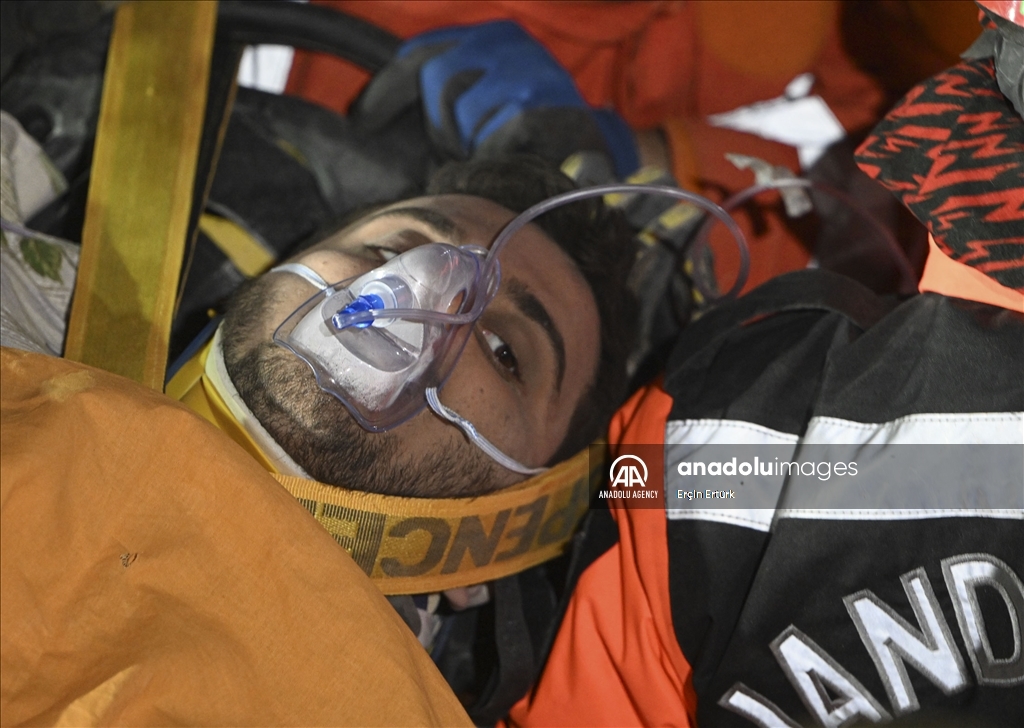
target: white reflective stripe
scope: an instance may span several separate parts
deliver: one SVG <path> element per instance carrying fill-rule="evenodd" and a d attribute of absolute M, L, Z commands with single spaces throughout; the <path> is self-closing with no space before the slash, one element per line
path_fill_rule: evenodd
<path fill-rule="evenodd" d="M 672 508 L 665 510 L 668 520 L 691 520 L 717 522 L 745 527 L 764 532 L 769 532 L 776 511 L 772 509 L 713 509 L 709 508 L 695 509 L 679 509 Z"/>
<path fill-rule="evenodd" d="M 291 273 L 302 278 L 321 291 L 326 289 L 330 286 L 320 275 L 306 265 L 293 263 L 289 263 L 274 267 L 268 272 L 273 273 L 282 272 Z"/>
<path fill-rule="evenodd" d="M 821 509 L 778 509 L 777 518 L 833 520 L 844 520 L 848 521 L 861 520 L 883 521 L 892 520 L 918 520 L 938 518 L 947 518 L 984 517 L 988 518 L 1024 520 L 1024 511 L 1016 509 L 956 509 L 944 508 L 930 509 L 926 508 L 912 509 Z"/>
<path fill-rule="evenodd" d="M 667 422 L 665 433 L 665 445 L 746 444 L 752 445 L 763 444 L 796 444 L 799 439 L 796 435 L 780 432 L 766 427 L 743 421 L 716 419 L 701 419 L 697 420 L 675 420 Z"/>
<path fill-rule="evenodd" d="M 507 469 L 524 475 L 534 475 L 548 471 L 547 467 L 532 468 L 522 464 L 504 453 L 478 432 L 473 424 L 440 402 L 438 395 L 437 388 L 431 387 L 425 390 L 427 402 L 433 412 L 443 419 L 459 427 L 465 433 L 469 440 L 491 458 Z"/>
<path fill-rule="evenodd" d="M 1019 519 L 1024 517 L 1024 412 L 987 412 L 983 413 L 917 413 L 883 423 L 865 423 L 830 417 L 813 417 L 797 451 L 798 458 L 824 461 L 857 460 L 860 470 L 854 491 L 838 482 L 818 483 L 796 478 L 788 487 L 777 517 L 853 520 L 913 520 L 948 517 L 981 517 Z M 861 505 L 876 507 L 862 510 Z"/>
<path fill-rule="evenodd" d="M 1024 412 L 996 412 L 992 413 L 935 413 L 913 414 L 889 422 L 877 423 L 864 423 L 831 417 L 815 417 L 810 420 L 806 433 L 802 440 L 802 444 L 853 444 L 860 445 L 915 444 L 1024 444 Z"/>
<path fill-rule="evenodd" d="M 674 420 L 666 423 L 665 444 L 675 446 L 692 445 L 692 451 L 679 450 L 679 457 L 691 455 L 699 450 L 700 446 L 716 444 L 769 445 L 787 445 L 794 449 L 799 438 L 795 435 L 781 432 L 748 422 L 718 419 L 701 419 L 697 420 Z M 717 522 L 769 532 L 775 512 L 774 508 L 756 508 L 750 509 L 728 508 L 716 509 L 712 508 L 686 509 L 669 508 L 666 512 L 668 520 L 693 520 Z M 676 458 L 666 458 L 666 486 L 670 470 L 674 470 L 680 459 Z M 774 485 L 775 497 L 782 484 L 781 480 Z"/>
<path fill-rule="evenodd" d="M 1024 412 L 989 412 L 985 413 L 920 413 L 881 423 L 863 423 L 831 417 L 812 418 L 804 439 L 747 422 L 715 419 L 669 421 L 665 428 L 665 486 L 671 489 L 678 464 L 721 453 L 722 446 L 746 446 L 740 453 L 752 457 L 751 445 L 790 446 L 793 460 L 861 461 L 856 492 L 837 481 L 823 484 L 808 478 L 773 476 L 748 478 L 736 508 L 712 508 L 696 501 L 681 509 L 679 500 L 667 500 L 667 519 L 713 521 L 768 532 L 774 519 L 787 518 L 830 520 L 914 520 L 957 517 L 971 517 L 1024 520 L 1024 488 L 1019 481 L 1024 444 Z M 724 481 L 703 480 L 687 477 L 687 487 L 705 488 L 726 485 Z M 941 445 L 958 445 L 961 451 L 945 451 Z M 920 449 L 941 446 L 935 453 Z M 902 471 L 907 479 L 891 477 Z"/>
<path fill-rule="evenodd" d="M 865 423 L 832 417 L 815 417 L 810 420 L 805 436 L 801 438 L 748 422 L 722 419 L 674 420 L 666 423 L 665 444 L 781 444 L 800 441 L 809 444 L 1024 444 L 1024 412 L 991 412 L 987 413 L 925 413 L 909 415 L 889 422 Z"/>

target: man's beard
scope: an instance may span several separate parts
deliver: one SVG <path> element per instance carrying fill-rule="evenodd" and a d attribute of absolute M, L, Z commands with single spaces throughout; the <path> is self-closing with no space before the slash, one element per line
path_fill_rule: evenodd
<path fill-rule="evenodd" d="M 255 341 L 258 325 L 273 300 L 272 280 L 265 276 L 244 284 L 236 293 L 226 316 L 222 333 L 226 369 L 243 402 L 277 443 L 312 477 L 324 483 L 362 491 L 414 497 L 457 497 L 477 495 L 493 490 L 495 464 L 459 438 L 455 449 L 441 444 L 416 461 L 403 455 L 400 439 L 392 432 L 372 433 L 362 428 L 339 401 L 319 388 L 310 367 L 290 351 L 270 341 Z"/>

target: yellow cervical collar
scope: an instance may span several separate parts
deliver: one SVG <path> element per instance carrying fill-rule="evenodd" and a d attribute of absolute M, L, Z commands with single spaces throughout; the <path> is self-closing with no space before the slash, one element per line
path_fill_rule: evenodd
<path fill-rule="evenodd" d="M 586 450 L 547 471 L 520 484 L 492 494 L 471 498 L 413 498 L 354 491 L 291 474 L 302 471 L 275 444 L 267 445 L 261 426 L 239 422 L 252 415 L 238 402 L 225 401 L 225 383 L 221 381 L 209 354 L 220 343 L 217 337 L 179 370 L 167 387 L 167 394 L 182 402 L 219 428 L 254 456 L 324 526 L 387 595 L 425 593 L 482 583 L 513 574 L 560 555 L 586 510 L 602 464 Z"/>

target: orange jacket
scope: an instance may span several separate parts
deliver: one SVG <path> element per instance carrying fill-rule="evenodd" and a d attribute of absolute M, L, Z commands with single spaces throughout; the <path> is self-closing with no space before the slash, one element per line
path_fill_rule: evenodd
<path fill-rule="evenodd" d="M 696 698 L 691 682 L 691 666 L 684 656 L 674 632 L 669 593 L 669 560 L 664 509 L 611 509 L 619 532 L 619 541 L 582 573 L 537 687 L 512 708 L 507 722 L 512 726 L 690 726 L 695 722 Z M 609 441 L 618 444 L 645 444 L 661 442 L 673 399 L 655 385 L 639 392 L 619 410 L 610 427 Z M 663 462 L 653 460 L 646 463 L 651 473 L 663 470 Z"/>
<path fill-rule="evenodd" d="M 882 94 L 874 81 L 856 69 L 845 53 L 839 38 L 838 1 L 690 3 L 667 0 L 651 2 L 537 1 L 482 0 L 470 3 L 435 0 L 364 2 L 349 0 L 314 0 L 367 20 L 403 38 L 446 25 L 478 23 L 501 18 L 513 18 L 549 49 L 575 79 L 585 99 L 593 106 L 613 106 L 635 129 L 663 128 L 667 139 L 675 175 L 681 185 L 718 201 L 753 184 L 752 174 L 735 168 L 722 156 L 727 152 L 746 154 L 797 170 L 798 164 L 795 148 L 755 136 L 706 124 L 705 117 L 782 95 L 786 84 L 799 74 L 810 71 L 818 79 L 813 92 L 822 96 L 848 132 L 874 123 Z M 781 272 L 805 267 L 810 255 L 805 245 L 786 227 L 777 198 L 765 194 L 756 222 L 742 210 L 737 215 L 752 247 L 752 266 L 748 289 Z M 315 53 L 297 52 L 286 90 L 342 113 L 369 78 L 367 74 L 338 59 Z M 728 233 L 719 227 L 711 235 L 721 279 L 730 285 L 740 261 Z"/>

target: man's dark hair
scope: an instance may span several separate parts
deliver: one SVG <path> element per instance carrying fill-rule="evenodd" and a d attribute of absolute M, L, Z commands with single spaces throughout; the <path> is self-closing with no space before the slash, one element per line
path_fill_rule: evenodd
<path fill-rule="evenodd" d="M 627 393 L 626 360 L 634 341 L 637 302 L 626 286 L 626 280 L 636 256 L 634 238 L 620 213 L 606 207 L 599 197 L 555 208 L 534 221 L 575 263 L 594 295 L 600 320 L 600 355 L 595 379 L 580 401 L 572 417 L 567 434 L 549 464 L 557 463 L 580 451 L 600 435 Z M 426 190 L 427 195 L 464 194 L 485 198 L 517 213 L 555 195 L 576 189 L 576 185 L 549 162 L 531 155 L 516 155 L 499 158 L 450 163 L 434 174 Z"/>

